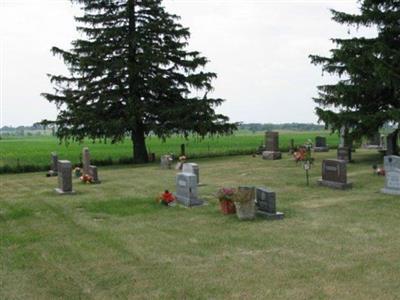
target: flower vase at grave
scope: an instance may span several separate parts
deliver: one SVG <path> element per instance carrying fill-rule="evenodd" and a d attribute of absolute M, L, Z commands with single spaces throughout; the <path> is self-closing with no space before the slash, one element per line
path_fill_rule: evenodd
<path fill-rule="evenodd" d="M 232 201 L 228 200 L 220 200 L 220 208 L 222 213 L 226 215 L 233 214 L 237 213 L 236 212 L 236 208 L 235 205 Z"/>

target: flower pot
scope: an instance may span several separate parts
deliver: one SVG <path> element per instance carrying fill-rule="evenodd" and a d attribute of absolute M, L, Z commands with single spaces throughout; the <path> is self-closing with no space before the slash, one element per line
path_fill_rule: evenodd
<path fill-rule="evenodd" d="M 220 208 L 222 213 L 226 215 L 233 214 L 235 214 L 236 210 L 235 206 L 233 202 L 228 200 L 220 200 Z"/>
<path fill-rule="evenodd" d="M 251 201 L 243 202 L 235 202 L 236 209 L 236 213 L 239 219 L 242 220 L 251 220 L 255 219 L 255 213 L 256 215 L 255 206 L 255 201 L 253 200 L 249 200 Z"/>

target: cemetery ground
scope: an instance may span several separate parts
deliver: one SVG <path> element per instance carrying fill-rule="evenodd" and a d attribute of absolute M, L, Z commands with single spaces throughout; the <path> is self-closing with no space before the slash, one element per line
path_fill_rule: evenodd
<path fill-rule="evenodd" d="M 372 164 L 383 160 L 375 151 L 359 150 L 353 155 L 356 163 L 348 165 L 348 177 L 354 184 L 353 190 L 341 191 L 318 186 L 316 182 L 320 177 L 322 159 L 335 157 L 336 152 L 332 150 L 328 153 L 315 154 L 316 161 L 311 171 L 311 185 L 306 187 L 304 170 L 285 153 L 282 161 L 263 161 L 260 157 L 240 156 L 196 160 L 201 169 L 201 180 L 205 185 L 199 189 L 200 197 L 208 201 L 209 205 L 190 209 L 180 207 L 168 208 L 155 204 L 155 197 L 166 188 L 175 191 L 175 170 L 160 170 L 159 165 L 104 167 L 100 169 L 101 185 L 84 185 L 74 179 L 75 196 L 57 196 L 53 190 L 57 185 L 57 178 L 46 178 L 43 173 L 0 175 L 0 261 L 0 299 L 109 299 L 113 298 L 164 299 L 275 299 L 279 298 L 294 299 L 326 298 L 347 299 L 396 299 L 400 293 L 400 239 L 399 198 L 379 193 L 384 184 L 384 178 L 373 175 Z M 280 221 L 257 220 L 241 223 L 236 216 L 225 216 L 220 213 L 215 193 L 219 187 L 236 187 L 240 185 L 267 186 L 277 192 L 278 210 L 285 213 L 285 219 Z"/>

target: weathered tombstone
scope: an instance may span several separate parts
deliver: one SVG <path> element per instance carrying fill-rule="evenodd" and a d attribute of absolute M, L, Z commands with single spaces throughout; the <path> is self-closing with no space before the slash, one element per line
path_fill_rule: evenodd
<path fill-rule="evenodd" d="M 381 149 L 382 149 L 386 148 L 385 143 L 385 136 L 382 134 L 380 137 L 380 145 Z"/>
<path fill-rule="evenodd" d="M 339 147 L 345 147 L 346 145 L 346 127 L 344 126 L 342 126 L 340 130 L 339 143 Z"/>
<path fill-rule="evenodd" d="M 317 136 L 315 139 L 315 143 L 314 152 L 328 152 L 329 150 L 329 148 L 326 143 L 326 139 L 325 137 Z"/>
<path fill-rule="evenodd" d="M 90 153 L 88 148 L 86 146 L 84 149 L 83 147 L 82 155 L 83 173 L 85 175 L 90 175 Z"/>
<path fill-rule="evenodd" d="M 96 166 L 92 166 L 92 164 L 89 168 L 89 174 L 92 178 L 93 179 L 93 183 L 98 184 L 102 183 L 101 182 L 99 179 L 98 174 L 98 168 Z"/>
<path fill-rule="evenodd" d="M 74 193 L 73 189 L 72 188 L 72 165 L 70 161 L 64 160 L 59 160 L 58 163 L 58 188 L 55 189 L 56 192 L 60 194 L 69 194 Z"/>
<path fill-rule="evenodd" d="M 268 160 L 273 160 L 280 159 L 282 158 L 282 154 L 279 150 L 279 132 L 266 132 L 265 135 L 265 141 L 266 149 L 267 150 L 262 153 L 263 159 Z"/>
<path fill-rule="evenodd" d="M 386 179 L 385 184 L 385 188 L 381 189 L 382 193 L 394 195 L 400 195 L 400 157 L 398 156 L 385 156 L 384 159 L 384 168 L 386 176 L 385 179 Z"/>
<path fill-rule="evenodd" d="M 270 219 L 282 219 L 284 218 L 284 214 L 280 212 L 277 212 L 276 207 L 276 193 L 271 191 L 266 188 L 257 188 L 256 191 L 256 200 L 257 214 L 263 217 Z"/>
<path fill-rule="evenodd" d="M 339 147 L 337 150 L 337 158 L 338 160 L 342 160 L 348 163 L 352 162 L 352 152 L 350 147 Z"/>
<path fill-rule="evenodd" d="M 171 155 L 163 155 L 162 157 L 161 155 L 161 160 L 160 167 L 163 169 L 171 169 L 172 165 L 172 163 L 173 159 L 172 159 Z"/>
<path fill-rule="evenodd" d="M 337 189 L 345 189 L 352 188 L 352 183 L 347 181 L 347 166 L 345 161 L 341 160 L 335 160 L 324 160 L 322 164 L 322 179 L 318 180 L 319 185 L 321 185 Z"/>
<path fill-rule="evenodd" d="M 197 179 L 196 175 L 188 173 L 178 173 L 176 179 L 176 198 L 179 203 L 187 207 L 198 206 L 203 205 L 203 201 L 198 198 Z"/>
<path fill-rule="evenodd" d="M 200 185 L 200 179 L 199 168 L 198 164 L 194 163 L 184 163 L 182 169 L 182 173 L 190 173 L 196 175 L 197 179 L 197 184 Z"/>

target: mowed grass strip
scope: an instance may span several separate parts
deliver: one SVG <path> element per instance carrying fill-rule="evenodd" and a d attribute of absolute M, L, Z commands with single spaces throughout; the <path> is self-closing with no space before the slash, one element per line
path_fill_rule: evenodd
<path fill-rule="evenodd" d="M 84 185 L 74 179 L 75 196 L 59 196 L 52 192 L 57 183 L 57 178 L 46 178 L 41 173 L 0 176 L 0 226 L 1 234 L 0 299 L 76 299 L 80 298 L 91 299 L 129 298 L 138 299 L 299 299 L 321 298 L 350 299 L 396 299 L 400 293 L 398 281 L 400 274 L 400 202 L 398 197 L 384 195 L 378 192 L 384 183 L 384 178 L 373 175 L 371 165 L 382 160 L 375 152 L 358 150 L 354 156 L 356 163 L 348 166 L 349 180 L 354 181 L 354 189 L 347 191 L 339 191 L 317 186 L 322 159 L 336 156 L 334 151 L 316 155 L 316 162 L 311 171 L 311 187 L 305 186 L 305 172 L 286 155 L 282 161 L 264 161 L 259 157 L 242 156 L 199 160 L 201 179 L 206 185 L 200 188 L 200 196 L 208 201 L 208 205 L 198 208 L 166 208 L 156 204 L 155 197 L 165 189 L 174 190 L 176 170 L 161 170 L 156 166 L 125 166 L 100 168 L 101 185 Z M 240 185 L 268 186 L 277 192 L 279 210 L 286 214 L 284 221 L 267 221 L 259 219 L 253 222 L 239 222 L 235 216 L 222 216 L 215 195 L 218 187 Z"/>
<path fill-rule="evenodd" d="M 55 137 L 45 136 L 40 137 L 26 137 L 20 138 L 14 137 L 8 137 L 0 140 L 0 168 L 6 166 L 10 168 L 10 171 L 15 170 L 17 166 L 24 167 L 28 170 L 38 168 L 46 169 L 50 163 L 50 152 L 57 152 L 60 159 L 66 159 L 75 164 L 80 163 L 82 148 L 87 145 L 90 148 L 92 160 L 97 164 L 107 164 L 123 162 L 128 162 L 132 157 L 132 145 L 130 140 L 117 144 L 93 143 L 87 140 L 81 143 L 60 144 Z M 154 137 L 147 138 L 147 145 L 150 152 L 154 152 L 158 158 L 162 155 L 170 153 L 180 154 L 180 145 L 185 143 L 187 154 L 192 157 L 208 157 L 228 155 L 249 154 L 255 151 L 264 141 L 264 137 L 263 133 L 239 133 L 232 136 L 226 136 L 201 139 L 192 137 L 187 140 L 179 137 L 171 137 L 164 142 Z M 330 135 L 328 131 L 316 132 L 292 132 L 284 131 L 280 133 L 280 146 L 283 150 L 287 150 L 290 144 L 292 137 L 297 145 L 301 145 L 309 139 L 314 140 L 317 135 L 326 136 L 330 145 L 336 146 L 339 138 L 335 135 Z"/>

